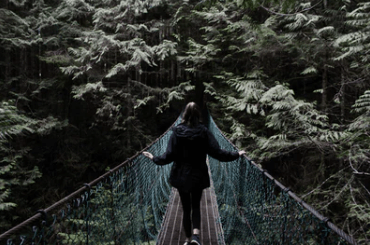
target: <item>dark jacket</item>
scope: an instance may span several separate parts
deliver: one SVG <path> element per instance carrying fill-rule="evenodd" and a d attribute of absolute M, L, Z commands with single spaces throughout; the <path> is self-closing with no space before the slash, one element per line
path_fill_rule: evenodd
<path fill-rule="evenodd" d="M 210 186 L 210 180 L 206 163 L 206 158 L 207 154 L 214 158 L 224 162 L 232 161 L 238 158 L 239 156 L 238 152 L 230 152 L 221 149 L 218 143 L 213 135 L 205 126 L 200 124 L 196 127 L 192 128 L 184 124 L 180 124 L 173 128 L 173 132 L 168 143 L 166 152 L 163 155 L 152 158 L 157 165 L 165 165 L 174 162 L 171 171 L 169 181 L 172 186 L 184 191 L 189 191 L 195 189 L 203 189 Z"/>

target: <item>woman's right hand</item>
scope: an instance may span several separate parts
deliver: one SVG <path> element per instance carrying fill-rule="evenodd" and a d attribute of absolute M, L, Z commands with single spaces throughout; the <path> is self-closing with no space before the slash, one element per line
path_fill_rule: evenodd
<path fill-rule="evenodd" d="M 143 155 L 151 160 L 153 160 L 153 155 L 149 152 L 143 151 L 145 152 L 142 152 Z"/>
<path fill-rule="evenodd" d="M 239 151 L 239 156 L 244 155 L 242 154 L 246 154 L 246 153 L 243 149 L 242 151 Z"/>

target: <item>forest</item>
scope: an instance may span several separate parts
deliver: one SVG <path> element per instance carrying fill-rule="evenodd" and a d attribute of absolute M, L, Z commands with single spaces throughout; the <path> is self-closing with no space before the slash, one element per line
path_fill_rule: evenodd
<path fill-rule="evenodd" d="M 259 0 L 1 0 L 0 5 L 0 177 L 0 234 L 29 217 L 39 209 L 49 206 L 138 152 L 159 136 L 176 120 L 187 102 L 194 101 L 208 110 L 218 125 L 239 148 L 247 151 L 249 157 L 335 224 L 362 244 L 370 244 L 370 76 L 370 1 L 362 0 Z"/>

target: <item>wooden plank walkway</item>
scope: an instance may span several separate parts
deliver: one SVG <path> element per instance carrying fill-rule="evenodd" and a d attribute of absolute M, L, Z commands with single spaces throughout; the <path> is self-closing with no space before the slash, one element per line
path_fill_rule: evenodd
<path fill-rule="evenodd" d="M 224 244 L 222 228 L 220 222 L 215 192 L 212 187 L 204 190 L 201 202 L 201 233 L 200 238 L 203 245 L 222 245 Z M 159 233 L 156 245 L 183 245 L 185 241 L 185 233 L 182 226 L 182 206 L 178 192 L 175 188 L 173 188 L 170 199 L 160 233 Z"/>

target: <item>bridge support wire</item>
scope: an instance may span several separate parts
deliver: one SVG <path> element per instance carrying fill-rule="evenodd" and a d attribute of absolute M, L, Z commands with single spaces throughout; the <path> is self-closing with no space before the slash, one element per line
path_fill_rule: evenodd
<path fill-rule="evenodd" d="M 210 161 L 210 165 L 217 195 L 220 214 L 229 218 L 223 219 L 223 227 L 232 227 L 232 230 L 224 230 L 226 244 L 259 244 L 283 244 L 284 240 L 292 244 L 357 244 L 354 238 L 350 236 L 336 226 L 310 206 L 299 198 L 292 192 L 255 163 L 246 157 L 244 157 L 246 164 L 245 173 L 241 173 L 242 167 L 242 162 L 220 163 L 214 159 Z M 238 150 L 236 146 L 222 133 L 214 122 L 212 118 L 209 119 L 209 128 L 215 136 L 222 148 L 229 150 Z M 242 213 L 241 217 L 248 217 L 248 221 L 243 224 L 242 220 L 236 217 L 230 218 L 234 211 L 228 207 L 234 207 Z M 243 235 L 243 231 L 253 229 L 253 243 L 247 236 Z M 224 184 L 227 177 L 231 181 L 230 188 L 224 190 Z M 233 191 L 235 197 L 233 201 L 228 199 L 230 191 Z M 241 191 L 244 187 L 245 192 Z M 284 225 L 285 229 L 281 230 Z"/>
<path fill-rule="evenodd" d="M 39 212 L 30 218 L 0 235 L 0 244 L 14 245 L 23 244 L 134 244 L 165 244 L 164 241 L 168 242 L 167 235 L 171 235 L 171 244 L 183 244 L 181 208 L 178 195 L 169 185 L 168 181 L 171 165 L 158 166 L 142 155 L 142 151 L 149 151 L 156 155 L 162 154 L 166 149 L 168 141 L 172 133 L 170 128 L 158 139 L 126 161 L 47 208 L 43 209 L 43 214 Z M 281 244 L 285 241 L 291 244 L 356 244 L 356 240 L 341 230 L 248 158 L 244 157 L 242 160 L 226 163 L 221 163 L 209 157 L 209 167 L 213 181 L 211 187 L 205 191 L 202 201 L 202 234 L 203 244 L 237 245 L 242 244 Z M 222 134 L 210 116 L 209 120 L 209 129 L 215 136 L 222 148 L 228 150 L 239 150 Z M 171 231 L 167 228 L 171 221 L 178 226 L 173 226 Z M 180 117 L 173 125 L 180 123 Z"/>

